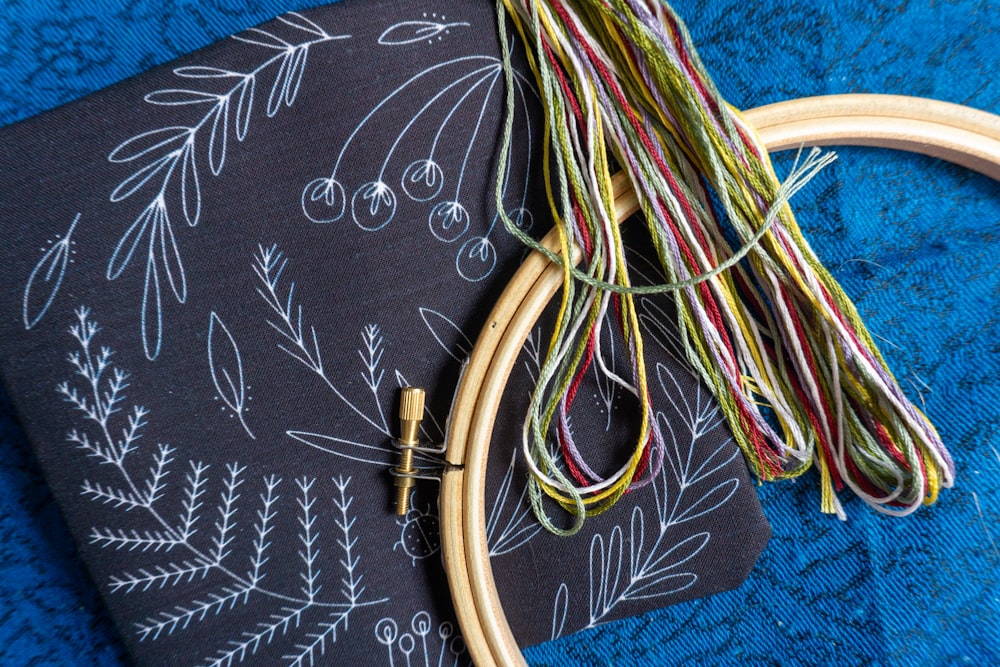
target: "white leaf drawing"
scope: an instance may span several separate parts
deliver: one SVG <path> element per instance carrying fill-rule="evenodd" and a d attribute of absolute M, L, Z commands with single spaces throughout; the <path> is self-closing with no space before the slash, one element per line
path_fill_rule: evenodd
<path fill-rule="evenodd" d="M 162 313 L 162 300 L 158 270 L 156 265 L 152 258 L 147 262 L 141 308 L 140 329 L 145 353 L 148 359 L 155 359 L 159 354 L 163 328 Z"/>
<path fill-rule="evenodd" d="M 165 170 L 170 171 L 180 154 L 180 149 L 167 154 L 155 160 L 138 171 L 118 185 L 109 197 L 112 202 L 119 202 L 131 196 L 154 177 Z"/>
<path fill-rule="evenodd" d="M 108 265 L 106 276 L 108 280 L 114 280 L 119 277 L 130 262 L 135 252 L 146 233 L 153 220 L 154 216 L 161 214 L 161 207 L 151 205 L 140 214 L 121 238 L 118 243 L 112 255 Z"/>
<path fill-rule="evenodd" d="M 708 543 L 710 539 L 710 534 L 706 532 L 699 532 L 672 546 L 661 555 L 649 561 L 635 572 L 639 572 L 644 567 L 646 576 L 656 576 L 668 570 L 681 566 L 696 556 Z M 641 513 L 636 513 L 634 519 L 642 520 Z"/>
<path fill-rule="evenodd" d="M 286 431 L 287 435 L 297 441 L 315 448 L 337 456 L 361 463 L 369 463 L 381 466 L 390 466 L 393 456 L 392 451 L 388 448 L 359 442 L 324 434 L 290 430 Z"/>
<path fill-rule="evenodd" d="M 151 235 L 151 240 L 158 240 L 161 263 L 171 289 L 177 301 L 182 304 L 186 301 L 187 291 L 186 274 L 184 270 L 179 248 L 171 226 L 165 215 L 155 217 L 153 224 L 158 225 L 158 229 Z"/>
<path fill-rule="evenodd" d="M 247 133 L 253 109 L 256 79 L 251 77 L 246 79 L 237 89 L 239 92 L 235 119 L 236 127 L 236 135 L 239 141 L 243 141 Z"/>
<path fill-rule="evenodd" d="M 44 316 L 54 301 L 62 284 L 72 252 L 72 235 L 82 215 L 77 213 L 65 234 L 50 246 L 35 265 L 26 282 L 22 299 L 22 320 L 26 330 L 32 329 Z"/>
<path fill-rule="evenodd" d="M 245 420 L 246 402 L 246 387 L 241 356 L 237 345 L 229 330 L 219 316 L 214 311 L 210 314 L 207 338 L 207 354 L 212 380 L 219 397 L 239 420 L 246 433 L 253 439 L 256 439 Z"/>
<path fill-rule="evenodd" d="M 565 583 L 561 583 L 557 590 L 554 602 L 550 640 L 554 640 L 562 636 L 565 628 L 565 623 L 569 605 L 569 591 L 568 587 Z"/>
<path fill-rule="evenodd" d="M 145 240 L 148 244 L 146 255 L 146 271 L 141 308 L 141 319 L 140 326 L 144 348 L 148 359 L 155 359 L 159 352 L 162 336 L 162 298 L 158 264 L 162 267 L 175 298 L 180 303 L 185 303 L 187 286 L 185 273 L 179 251 L 167 213 L 166 203 L 163 197 L 156 197 L 139 216 L 120 240 L 109 262 L 106 278 L 113 280 L 119 277 L 136 252 L 141 242 Z"/>
<path fill-rule="evenodd" d="M 693 573 L 687 572 L 663 574 L 644 579 L 642 583 L 636 585 L 621 599 L 633 600 L 650 599 L 669 596 L 683 591 L 692 586 L 699 578 Z"/>
<path fill-rule="evenodd" d="M 606 414 L 605 430 L 609 432 L 612 422 L 612 416 L 618 392 L 619 385 L 599 369 L 595 363 L 593 367 L 595 380 L 597 385 L 601 408 Z M 606 326 L 601 329 L 601 335 L 604 339 L 601 346 L 602 351 L 605 356 L 605 362 L 608 369 L 614 372 L 618 372 L 616 364 L 618 355 L 617 348 L 611 332 L 611 327 Z"/>
<path fill-rule="evenodd" d="M 149 93 L 144 97 L 145 101 L 151 104 L 167 106 L 179 106 L 197 104 L 217 103 L 220 97 L 216 94 L 202 91 L 186 89 L 164 89 Z"/>
<path fill-rule="evenodd" d="M 623 560 L 623 532 L 620 526 L 614 526 L 606 545 L 603 535 L 596 533 L 591 540 L 589 561 L 590 587 L 589 607 L 591 620 L 605 616 L 619 600 L 619 588 L 621 579 Z"/>
<path fill-rule="evenodd" d="M 278 17 L 277 20 L 287 25 L 319 37 L 329 36 L 324 29 L 316 23 L 307 17 L 297 12 L 290 12 L 286 14 Z"/>
<path fill-rule="evenodd" d="M 421 317 L 431 334 L 445 352 L 454 359 L 461 363 L 471 355 L 472 343 L 462 331 L 451 319 L 439 312 L 429 308 L 421 307 L 419 310 Z"/>
<path fill-rule="evenodd" d="M 213 175 L 217 176 L 221 173 L 225 163 L 228 137 L 229 101 L 216 107 L 209 141 L 208 152 L 209 164 Z"/>
<path fill-rule="evenodd" d="M 200 219 L 201 203 L 201 191 L 193 141 L 185 145 L 181 155 L 181 172 L 180 193 L 183 212 L 189 226 L 195 227 Z"/>
<path fill-rule="evenodd" d="M 108 157 L 109 161 L 116 163 L 125 163 L 170 148 L 176 148 L 178 144 L 182 144 L 191 134 L 191 128 L 184 126 L 171 126 L 142 133 L 120 144 Z"/>
<path fill-rule="evenodd" d="M 590 557 L 590 627 L 597 624 L 622 602 L 668 597 L 692 588 L 699 580 L 694 560 L 712 540 L 709 531 L 685 534 L 683 526 L 724 506 L 735 495 L 740 479 L 725 477 L 726 469 L 739 452 L 730 439 L 717 434 L 718 443 L 712 448 L 703 439 L 724 429 L 718 405 L 684 366 L 675 370 L 661 363 L 657 367 L 660 393 L 655 399 L 670 411 L 657 411 L 655 418 L 665 438 L 664 463 L 660 473 L 650 486 L 654 495 L 656 516 L 647 518 L 642 506 L 633 507 L 627 541 L 629 550 L 626 574 L 622 573 L 622 558 L 626 539 L 621 526 L 615 525 L 608 537 L 598 534 L 592 538 Z M 657 322 L 665 341 L 669 341 L 670 329 Z M 651 302 L 644 305 L 648 312 L 656 305 Z"/>
<path fill-rule="evenodd" d="M 674 523 L 678 524 L 696 519 L 716 509 L 727 502 L 736 491 L 739 485 L 739 479 L 733 478 L 719 483 L 713 487 L 700 498 L 680 512 L 673 519 Z"/>
<path fill-rule="evenodd" d="M 382 45 L 405 45 L 424 41 L 428 41 L 447 33 L 453 28 L 470 26 L 465 22 L 458 22 L 446 23 L 428 20 L 411 20 L 397 23 L 386 29 L 378 38 L 378 43 Z"/>
<path fill-rule="evenodd" d="M 174 69 L 174 74 L 182 78 L 205 79 L 230 78 L 242 78 L 243 74 L 231 70 L 208 66 L 183 66 Z"/>
<path fill-rule="evenodd" d="M 307 49 L 299 49 L 296 53 L 294 58 L 290 66 L 287 83 L 284 88 L 284 104 L 289 107 L 292 106 L 298 94 L 305 69 L 309 52 Z"/>
<path fill-rule="evenodd" d="M 293 45 L 270 32 L 259 28 L 251 28 L 243 32 L 235 35 L 234 34 L 233 39 L 245 43 L 280 51 L 285 51 Z"/>
<path fill-rule="evenodd" d="M 398 456 L 397 452 L 389 446 L 383 445 L 375 445 L 325 434 L 302 431 L 288 430 L 285 434 L 296 441 L 327 453 L 360 463 L 367 463 L 383 467 L 389 467 Z M 431 464 L 439 464 L 440 460 L 416 451 L 414 458 L 418 461 Z"/>
<path fill-rule="evenodd" d="M 280 60 L 280 64 L 269 94 L 266 110 L 267 117 L 272 117 L 276 115 L 285 99 L 291 74 L 292 67 L 292 63 L 296 56 L 295 51 L 286 51 Z"/>
<path fill-rule="evenodd" d="M 487 522 L 486 532 L 490 558 L 509 553 L 525 545 L 542 530 L 542 526 L 535 521 L 531 508 L 526 499 L 528 487 L 522 483 L 517 485 L 521 490 L 520 495 L 514 492 L 514 476 L 518 450 L 514 450 L 510 461 L 493 502 Z"/>

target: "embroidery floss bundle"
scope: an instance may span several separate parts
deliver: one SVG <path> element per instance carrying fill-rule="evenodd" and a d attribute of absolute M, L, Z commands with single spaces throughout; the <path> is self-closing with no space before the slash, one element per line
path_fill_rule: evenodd
<path fill-rule="evenodd" d="M 524 41 L 545 109 L 545 167 L 549 200 L 558 236 L 558 252 L 542 246 L 506 218 L 507 230 L 563 267 L 563 292 L 556 323 L 525 422 L 523 447 L 532 474 L 529 484 L 534 512 L 548 530 L 562 534 L 576 533 L 585 517 L 607 510 L 626 490 L 645 484 L 661 462 L 662 441 L 650 401 L 635 296 L 642 294 L 672 292 L 684 356 L 713 392 L 753 472 L 763 481 L 797 477 L 816 462 L 821 475 L 822 511 L 845 517 L 835 492 L 846 486 L 882 513 L 904 515 L 935 501 L 939 488 L 953 485 L 954 465 L 932 424 L 904 395 L 849 298 L 817 258 L 798 228 L 787 201 L 834 156 L 811 152 L 781 184 L 753 130 L 718 93 L 693 48 L 685 27 L 669 6 L 659 0 L 497 0 L 501 39 L 507 43 L 506 13 Z M 639 435 L 631 457 L 606 479 L 588 466 L 572 439 L 566 418 L 584 374 L 595 364 L 606 377 L 637 398 L 642 406 Z M 615 212 L 614 164 L 628 176 L 668 283 L 633 287 Z M 613 319 L 628 352 L 631 375 L 625 379 L 608 368 L 601 346 L 601 332 Z M 543 504 L 545 494 L 575 516 L 569 527 L 557 526 Z M 502 164 L 510 147 L 513 77 L 508 55 L 506 63 L 508 113 Z M 549 433 L 554 427 L 558 451 L 549 448 Z"/>

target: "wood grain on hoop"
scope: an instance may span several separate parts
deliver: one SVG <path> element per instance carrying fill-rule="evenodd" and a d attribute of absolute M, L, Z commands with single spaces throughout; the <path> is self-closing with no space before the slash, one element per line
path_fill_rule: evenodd
<path fill-rule="evenodd" d="M 525 260 L 502 294 L 481 333 L 461 379 L 448 427 L 446 460 L 453 465 L 443 474 L 440 503 L 442 552 L 452 596 L 463 635 L 476 665 L 525 665 L 499 601 L 488 556 L 485 525 L 485 483 L 487 454 L 499 405 L 509 374 L 531 328 L 562 283 L 562 270 L 536 251 Z M 926 99 L 880 95 L 841 95 L 786 101 L 743 113 L 769 151 L 817 145 L 858 145 L 884 147 L 916 152 L 948 160 L 1000 180 L 1000 117 L 961 106 Z M 617 218 L 620 222 L 638 209 L 637 201 L 626 176 L 618 173 L 614 179 Z M 559 248 L 554 231 L 542 241 L 551 251 Z"/>

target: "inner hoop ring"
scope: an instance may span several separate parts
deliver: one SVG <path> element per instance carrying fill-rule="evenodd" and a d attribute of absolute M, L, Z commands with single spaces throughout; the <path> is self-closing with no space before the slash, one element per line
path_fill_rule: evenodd
<path fill-rule="evenodd" d="M 476 343 L 459 384 L 448 425 L 446 459 L 449 464 L 442 476 L 440 507 L 442 555 L 459 624 L 474 663 L 481 667 L 492 665 L 522 666 L 526 664 L 511 632 L 497 594 L 486 543 L 485 488 L 487 454 L 499 405 L 506 383 L 527 336 L 546 305 L 562 284 L 562 269 L 538 252 L 532 252 L 514 275 L 494 307 Z M 847 145 L 881 147 L 920 153 L 952 162 L 1000 181 L 1000 116 L 953 104 L 920 98 L 888 95 L 851 94 L 804 98 L 778 103 L 743 112 L 743 118 L 755 129 L 762 143 L 772 152 L 806 146 Z M 624 174 L 614 176 L 616 217 L 619 223 L 636 211 L 639 204 Z M 559 251 L 555 233 L 551 232 L 541 241 L 553 252 Z"/>

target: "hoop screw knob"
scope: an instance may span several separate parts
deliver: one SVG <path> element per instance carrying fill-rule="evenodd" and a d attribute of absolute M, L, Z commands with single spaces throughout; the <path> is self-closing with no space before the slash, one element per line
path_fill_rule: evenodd
<path fill-rule="evenodd" d="M 394 484 L 396 488 L 396 515 L 405 516 L 409 510 L 411 490 L 415 484 L 415 480 L 411 475 L 416 472 L 413 465 L 413 448 L 419 444 L 418 435 L 423 416 L 425 397 L 425 392 L 422 388 L 414 387 L 405 387 L 401 390 L 399 416 L 401 428 L 399 442 L 401 452 L 400 465 L 395 469 Z"/>

